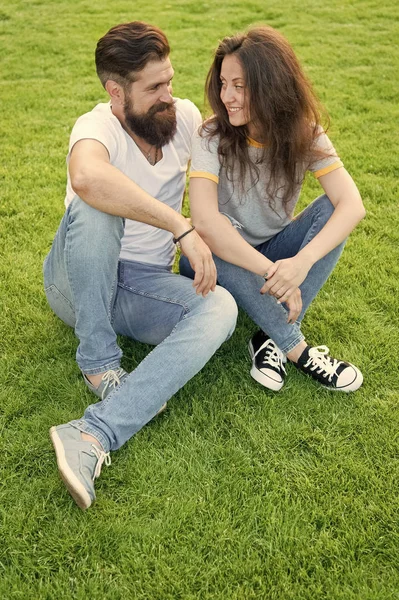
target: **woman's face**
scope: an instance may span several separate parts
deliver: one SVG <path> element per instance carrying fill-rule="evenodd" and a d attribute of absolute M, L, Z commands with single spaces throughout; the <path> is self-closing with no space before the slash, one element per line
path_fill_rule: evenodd
<path fill-rule="evenodd" d="M 222 62 L 220 77 L 221 85 L 220 98 L 226 108 L 231 125 L 236 126 L 248 125 L 249 133 L 251 137 L 251 123 L 249 107 L 249 95 L 246 89 L 244 73 L 242 66 L 238 58 L 234 54 L 225 56 Z"/>

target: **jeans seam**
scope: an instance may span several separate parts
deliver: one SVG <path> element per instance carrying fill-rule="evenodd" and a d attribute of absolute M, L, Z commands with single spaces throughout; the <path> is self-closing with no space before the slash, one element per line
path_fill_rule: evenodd
<path fill-rule="evenodd" d="M 183 308 L 185 313 L 190 313 L 190 307 L 181 301 L 176 300 L 168 297 L 159 296 L 159 295 L 147 292 L 128 286 L 125 284 L 117 283 L 120 288 L 136 294 L 140 296 L 149 298 L 165 302 L 179 306 Z"/>
<path fill-rule="evenodd" d="M 68 306 L 74 315 L 74 313 L 75 312 L 73 306 L 69 300 L 59 289 L 55 284 L 50 284 L 50 285 L 44 288 L 45 293 L 55 290 L 56 290 L 63 299 Z"/>
<path fill-rule="evenodd" d="M 116 277 L 114 277 L 111 287 L 111 292 L 109 298 L 109 303 L 107 311 L 107 315 L 112 328 L 113 321 L 113 317 L 115 312 L 115 304 L 116 306 L 115 297 L 116 291 L 118 283 L 118 275 L 116 270 Z M 119 348 L 116 338 L 113 344 L 115 351 L 118 352 Z M 113 298 L 114 302 L 112 303 Z"/>
<path fill-rule="evenodd" d="M 110 289 L 110 293 L 108 306 L 107 313 L 110 322 L 112 322 L 112 299 L 113 301 L 115 291 L 117 287 L 117 275 L 113 280 Z"/>
<path fill-rule="evenodd" d="M 68 217 L 68 221 L 65 234 L 65 239 L 64 248 L 66 268 L 66 273 L 71 291 L 72 296 L 73 304 L 76 308 L 76 299 L 74 287 L 73 282 L 70 275 L 70 265 L 71 267 L 70 254 L 71 248 L 68 234 L 70 230 L 70 226 L 74 221 L 72 215 L 72 202 L 71 207 L 69 211 Z"/>
<path fill-rule="evenodd" d="M 307 239 L 307 243 L 309 243 L 313 238 L 316 231 L 319 231 L 318 226 L 318 222 L 320 218 L 320 208 L 317 209 L 317 214 L 314 219 L 311 226 L 310 230 L 308 233 Z"/>

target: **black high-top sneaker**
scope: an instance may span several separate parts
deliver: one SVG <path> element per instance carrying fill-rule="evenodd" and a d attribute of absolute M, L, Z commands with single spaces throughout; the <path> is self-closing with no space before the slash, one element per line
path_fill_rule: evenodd
<path fill-rule="evenodd" d="M 363 377 L 359 369 L 350 363 L 336 359 L 328 355 L 329 351 L 328 347 L 324 346 L 313 347 L 307 346 L 299 358 L 297 363 L 292 363 L 296 367 L 322 384 L 326 388 L 337 391 L 350 392 L 355 391 L 362 385 Z"/>
<path fill-rule="evenodd" d="M 259 330 L 253 336 L 248 345 L 249 352 L 252 359 L 252 366 L 250 374 L 255 380 L 264 386 L 274 391 L 280 390 L 283 385 L 286 372 L 283 364 L 286 360 L 285 356 L 277 346 L 273 340 L 266 335 L 263 331 Z"/>

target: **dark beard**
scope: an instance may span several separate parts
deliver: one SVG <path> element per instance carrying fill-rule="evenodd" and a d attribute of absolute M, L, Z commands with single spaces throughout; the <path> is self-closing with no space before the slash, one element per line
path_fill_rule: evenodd
<path fill-rule="evenodd" d="M 134 112 L 130 99 L 124 104 L 124 113 L 125 123 L 131 131 L 152 146 L 161 147 L 170 142 L 176 133 L 177 125 L 175 103 L 171 104 L 162 102 L 152 106 L 145 115 L 141 115 Z"/>

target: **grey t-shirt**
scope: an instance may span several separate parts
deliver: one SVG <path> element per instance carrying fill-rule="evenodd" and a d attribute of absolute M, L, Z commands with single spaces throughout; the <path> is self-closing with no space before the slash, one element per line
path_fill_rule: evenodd
<path fill-rule="evenodd" d="M 233 180 L 228 178 L 225 168 L 221 166 L 218 154 L 218 148 L 219 138 L 215 136 L 211 139 L 202 136 L 198 130 L 193 137 L 190 177 L 201 177 L 215 181 L 218 185 L 218 203 L 219 211 L 229 217 L 246 241 L 252 245 L 256 246 L 272 238 L 289 224 L 292 219 L 294 209 L 299 197 L 306 168 L 304 166 L 301 181 L 288 203 L 287 208 L 288 216 L 283 207 L 278 190 L 271 208 L 266 191 L 270 173 L 267 163 L 258 164 L 259 174 L 259 179 L 256 184 L 252 186 L 250 173 L 246 174 L 243 187 L 239 182 L 239 167 L 235 170 Z M 315 147 L 328 151 L 329 156 L 321 160 L 315 160 L 308 169 L 313 172 L 316 178 L 343 166 L 326 134 L 322 131 L 315 141 Z M 256 141 L 248 139 L 250 157 L 256 163 L 261 157 L 264 147 Z"/>

